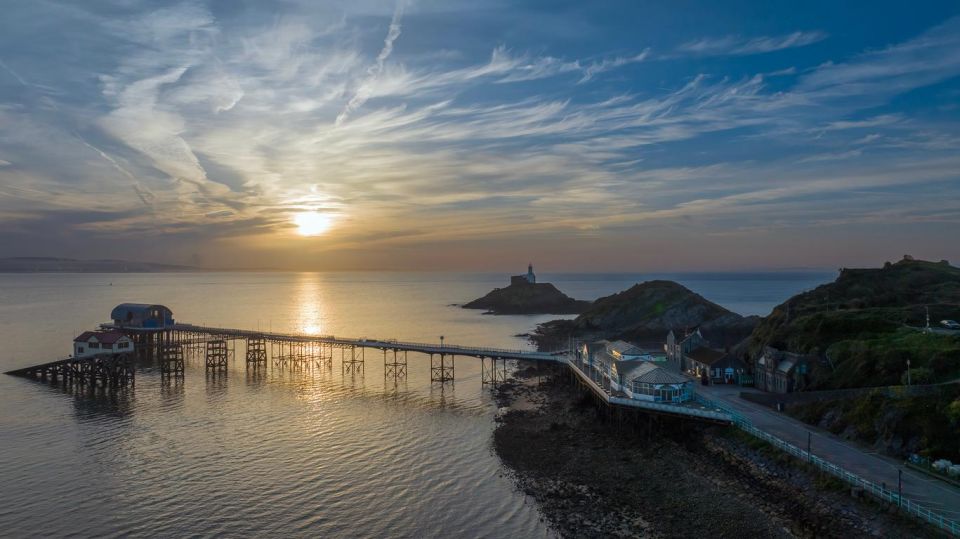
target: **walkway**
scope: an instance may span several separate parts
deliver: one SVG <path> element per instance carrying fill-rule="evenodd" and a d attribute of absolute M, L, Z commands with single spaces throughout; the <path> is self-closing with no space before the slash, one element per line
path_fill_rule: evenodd
<path fill-rule="evenodd" d="M 903 470 L 903 496 L 916 502 L 952 520 L 960 520 L 960 489 L 941 481 L 905 467 L 903 463 L 882 455 L 868 451 L 821 429 L 811 426 L 759 404 L 739 398 L 739 393 L 748 389 L 732 386 L 698 386 L 697 391 L 705 397 L 728 406 L 740 413 L 760 429 L 802 449 L 807 449 L 808 433 L 813 433 L 811 448 L 813 454 L 877 484 L 884 484 L 896 492 L 898 479 L 898 468 Z"/>
<path fill-rule="evenodd" d="M 447 355 L 516 360 L 562 362 L 565 351 L 551 352 L 541 352 L 529 350 L 507 349 L 465 346 L 433 343 L 408 342 L 393 340 L 339 337 L 328 335 L 311 335 L 201 326 L 191 324 L 179 323 L 161 330 L 153 329 L 123 328 L 123 331 L 150 333 L 169 331 L 211 336 L 221 338 L 238 339 L 261 338 L 273 341 L 315 343 L 320 343 L 340 347 L 349 347 L 416 352 L 431 355 Z M 121 329 L 113 324 L 100 324 L 103 329 Z"/>

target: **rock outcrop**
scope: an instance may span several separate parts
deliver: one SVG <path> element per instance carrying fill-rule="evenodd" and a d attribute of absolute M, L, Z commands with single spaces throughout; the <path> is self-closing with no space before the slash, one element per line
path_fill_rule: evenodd
<path fill-rule="evenodd" d="M 576 314 L 582 312 L 591 304 L 587 301 L 576 300 L 564 294 L 551 283 L 531 283 L 521 280 L 514 280 L 509 287 L 495 289 L 483 297 L 462 305 L 465 309 L 483 309 L 492 314 Z"/>

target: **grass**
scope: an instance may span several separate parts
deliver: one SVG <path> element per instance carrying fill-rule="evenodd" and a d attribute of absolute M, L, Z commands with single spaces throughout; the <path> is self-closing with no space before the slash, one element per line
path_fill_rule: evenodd
<path fill-rule="evenodd" d="M 898 385 L 906 384 L 907 361 L 911 362 L 911 383 L 918 384 L 945 382 L 960 378 L 960 336 L 928 333 L 907 328 L 900 328 L 890 333 L 843 339 L 832 344 L 826 352 L 831 359 L 833 368 L 823 365 L 814 370 L 811 382 L 811 389 L 833 389 L 853 387 Z"/>

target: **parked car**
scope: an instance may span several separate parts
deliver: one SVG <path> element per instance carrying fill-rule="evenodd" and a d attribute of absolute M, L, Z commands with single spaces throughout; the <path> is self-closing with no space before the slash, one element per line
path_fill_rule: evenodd
<path fill-rule="evenodd" d="M 949 329 L 960 329 L 960 323 L 954 320 L 941 320 L 940 323 L 943 326 Z"/>

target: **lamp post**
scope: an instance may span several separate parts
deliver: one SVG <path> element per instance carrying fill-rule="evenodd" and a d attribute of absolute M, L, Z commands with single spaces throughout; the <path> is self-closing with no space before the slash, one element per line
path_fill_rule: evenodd
<path fill-rule="evenodd" d="M 902 469 L 898 469 L 898 506 L 902 508 Z"/>
<path fill-rule="evenodd" d="M 444 337 L 442 334 L 440 337 L 440 345 L 441 349 L 443 347 Z"/>

